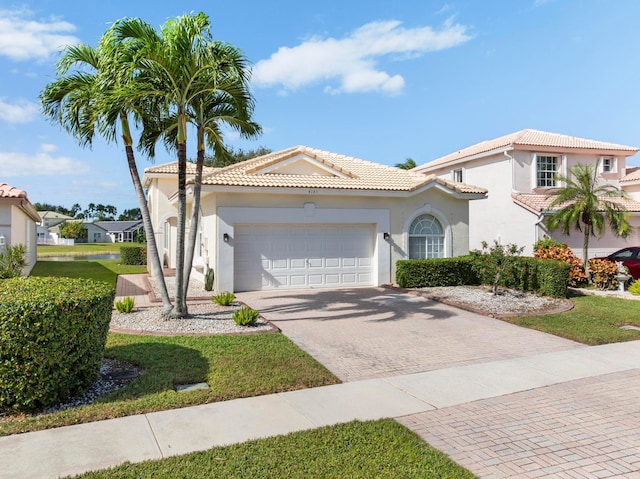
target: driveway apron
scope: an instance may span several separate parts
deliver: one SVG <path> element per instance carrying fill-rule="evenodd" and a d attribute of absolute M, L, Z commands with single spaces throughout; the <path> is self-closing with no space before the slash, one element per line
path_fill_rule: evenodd
<path fill-rule="evenodd" d="M 465 311 L 424 298 L 383 288 L 354 288 L 341 290 L 328 289 L 249 292 L 237 294 L 239 299 L 257 310 L 281 329 L 283 333 L 344 381 L 387 377 L 484 362 L 528 356 L 535 354 L 586 347 L 578 343 Z"/>

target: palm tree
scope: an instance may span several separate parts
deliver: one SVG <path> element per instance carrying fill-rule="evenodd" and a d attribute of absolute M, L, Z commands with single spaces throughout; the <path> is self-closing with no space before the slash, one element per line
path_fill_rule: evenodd
<path fill-rule="evenodd" d="M 137 76 L 136 81 L 130 85 L 124 96 L 159 106 L 161 113 L 155 124 L 174 135 L 178 161 L 178 192 L 176 256 L 176 298 L 172 317 L 184 317 L 188 314 L 186 300 L 188 284 L 186 271 L 191 271 L 192 254 L 185 258 L 186 208 L 186 196 L 187 126 L 190 116 L 197 116 L 198 105 L 210 102 L 209 96 L 223 95 L 235 96 L 229 93 L 229 89 L 236 88 L 246 94 L 246 102 L 236 102 L 236 107 L 242 115 L 239 120 L 247 120 L 253 104 L 248 89 L 248 69 L 244 57 L 234 48 L 219 42 L 215 42 L 211 39 L 209 18 L 203 12 L 198 14 L 181 16 L 167 22 L 158 33 L 151 25 L 138 19 L 126 19 L 114 25 L 118 42 L 133 42 L 136 61 L 131 65 Z M 196 176 L 197 194 L 194 187 L 194 209 L 195 219 L 191 224 L 193 239 L 190 246 L 195 246 L 202 166 L 203 161 L 199 161 L 200 173 Z"/>
<path fill-rule="evenodd" d="M 569 168 L 569 176 L 559 176 L 557 180 L 564 182 L 564 186 L 552 193 L 555 197 L 548 208 L 561 207 L 547 221 L 547 225 L 551 231 L 560 228 L 563 234 L 569 234 L 573 228 L 583 233 L 583 266 L 588 272 L 588 250 L 590 237 L 601 237 L 605 230 L 607 223 L 617 237 L 626 237 L 633 231 L 628 221 L 629 213 L 617 200 L 628 197 L 625 192 L 610 184 L 600 184 L 597 173 L 597 165 L 576 164 L 573 168 Z"/>
<path fill-rule="evenodd" d="M 108 141 L 115 141 L 119 124 L 122 138 L 125 147 L 128 166 L 142 215 L 154 277 L 158 285 L 163 304 L 163 314 L 167 315 L 173 308 L 168 293 L 158 252 L 148 207 L 138 171 L 132 146 L 133 142 L 129 122 L 129 112 L 136 109 L 133 103 L 127 106 L 121 101 L 116 101 L 114 90 L 128 79 L 119 74 L 124 71 L 120 63 L 120 52 L 111 48 L 109 40 L 111 33 L 108 29 L 97 49 L 83 44 L 67 47 L 57 65 L 57 80 L 47 85 L 40 95 L 40 99 L 45 116 L 64 127 L 83 147 L 91 145 L 96 132 L 100 134 Z"/>
<path fill-rule="evenodd" d="M 404 161 L 406 162 L 396 164 L 395 167 L 398 168 L 406 170 L 410 170 L 416 167 L 417 166 L 415 162 L 412 158 L 408 158 Z"/>

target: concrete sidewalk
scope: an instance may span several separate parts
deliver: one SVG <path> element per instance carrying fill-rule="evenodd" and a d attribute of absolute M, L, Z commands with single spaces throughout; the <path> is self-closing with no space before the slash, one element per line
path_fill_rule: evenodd
<path fill-rule="evenodd" d="M 53 478 L 118 465 L 125 461 L 138 462 L 234 443 L 358 419 L 365 420 L 387 417 L 402 417 L 549 386 L 626 371 L 640 369 L 640 346 L 636 341 L 601 346 L 581 348 L 386 378 L 365 380 L 324 387 L 243 399 L 128 417 L 0 438 L 0 478 Z"/>

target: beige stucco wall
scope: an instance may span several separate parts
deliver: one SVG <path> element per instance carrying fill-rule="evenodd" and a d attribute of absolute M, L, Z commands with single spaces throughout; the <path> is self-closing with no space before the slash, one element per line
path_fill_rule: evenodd
<path fill-rule="evenodd" d="M 35 264 L 37 259 L 36 225 L 34 220 L 30 217 L 19 207 L 9 202 L 2 202 L 0 205 L 0 235 L 5 236 L 6 245 L 24 244 L 27 253 L 26 256 L 27 264 L 24 271 L 25 275 L 29 273 Z"/>

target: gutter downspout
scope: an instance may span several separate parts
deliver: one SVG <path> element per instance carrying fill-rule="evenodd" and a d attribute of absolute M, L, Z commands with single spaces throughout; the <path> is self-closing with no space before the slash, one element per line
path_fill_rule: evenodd
<path fill-rule="evenodd" d="M 515 185 L 515 161 L 514 157 L 509 154 L 508 151 L 503 151 L 503 155 L 510 159 L 511 175 L 511 190 L 512 192 L 516 192 Z"/>

